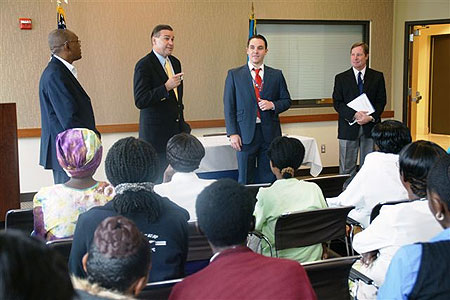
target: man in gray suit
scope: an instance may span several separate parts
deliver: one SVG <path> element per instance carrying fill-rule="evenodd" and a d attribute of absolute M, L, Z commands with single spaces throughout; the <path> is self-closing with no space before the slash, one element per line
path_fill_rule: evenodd
<path fill-rule="evenodd" d="M 247 45 L 248 63 L 240 67 L 229 70 L 225 83 L 224 100 L 224 108 L 226 128 L 232 146 L 237 152 L 239 176 L 238 180 L 240 184 L 271 182 L 275 179 L 271 171 L 270 164 L 267 154 L 268 147 L 274 138 L 281 135 L 281 129 L 278 114 L 288 109 L 291 104 L 291 100 L 284 77 L 281 71 L 264 65 L 264 58 L 268 51 L 266 39 L 260 34 L 249 38 Z"/>

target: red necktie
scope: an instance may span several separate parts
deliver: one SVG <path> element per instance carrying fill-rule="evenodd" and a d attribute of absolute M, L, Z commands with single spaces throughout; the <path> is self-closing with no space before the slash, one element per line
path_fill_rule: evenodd
<path fill-rule="evenodd" d="M 260 98 L 260 92 L 262 89 L 262 80 L 259 74 L 259 73 L 261 70 L 260 68 L 256 69 L 254 68 L 255 73 L 254 86 L 257 103 L 257 116 L 260 120 L 261 119 L 259 107 L 258 102 L 259 104 Z"/>

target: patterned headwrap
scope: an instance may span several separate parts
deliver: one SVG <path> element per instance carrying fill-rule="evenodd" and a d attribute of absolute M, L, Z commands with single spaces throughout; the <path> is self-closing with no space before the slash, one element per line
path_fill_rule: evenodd
<path fill-rule="evenodd" d="M 85 177 L 93 175 L 100 164 L 102 156 L 102 144 L 96 133 L 88 129 L 80 128 L 72 128 L 58 134 L 56 138 L 56 150 L 58 162 L 65 171 L 72 177 Z"/>

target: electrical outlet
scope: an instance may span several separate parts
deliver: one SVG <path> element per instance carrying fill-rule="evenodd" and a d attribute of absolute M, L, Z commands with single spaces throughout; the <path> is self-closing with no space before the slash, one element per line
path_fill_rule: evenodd
<path fill-rule="evenodd" d="M 323 144 L 321 146 L 321 153 L 326 153 L 326 146 L 327 145 Z"/>

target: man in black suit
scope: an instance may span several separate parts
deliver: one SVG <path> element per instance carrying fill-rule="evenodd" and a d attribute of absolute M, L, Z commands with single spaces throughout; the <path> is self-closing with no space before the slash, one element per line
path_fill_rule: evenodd
<path fill-rule="evenodd" d="M 367 44 L 360 42 L 352 45 L 351 50 L 351 60 L 352 68 L 342 73 L 336 75 L 333 96 L 334 109 L 339 113 L 338 128 L 339 150 L 339 170 L 340 174 L 350 174 L 354 176 L 356 172 L 356 168 L 358 149 L 360 150 L 360 166 L 364 163 L 364 159 L 367 154 L 373 151 L 373 141 L 371 137 L 371 131 L 375 124 L 379 122 L 386 103 L 386 93 L 384 77 L 382 73 L 369 68 L 366 65 L 369 55 L 369 48 Z M 366 111 L 356 111 L 346 105 L 364 92 L 365 93 L 375 110 L 372 114 L 368 115 Z"/>
<path fill-rule="evenodd" d="M 52 31 L 48 37 L 48 41 L 52 57 L 41 77 L 39 85 L 39 90 L 41 117 L 41 130 L 40 163 L 46 169 L 52 169 L 55 184 L 66 182 L 69 178 L 57 161 L 55 139 L 57 135 L 61 132 L 71 128 L 88 128 L 98 133 L 95 127 L 95 120 L 90 98 L 77 80 L 77 69 L 71 64 L 75 61 L 81 59 L 81 42 L 76 34 L 66 29 L 58 29 Z"/>
<path fill-rule="evenodd" d="M 134 94 L 135 104 L 140 111 L 139 138 L 150 142 L 157 152 L 160 163 L 160 174 L 158 182 L 162 182 L 162 174 L 167 166 L 166 157 L 166 146 L 169 139 L 176 134 L 183 132 L 190 133 L 190 126 L 184 121 L 182 100 L 183 94 L 183 75 L 180 62 L 177 58 L 171 55 L 174 48 L 174 36 L 173 29 L 168 25 L 157 25 L 151 33 L 152 51 L 136 63 L 134 77 Z"/>

